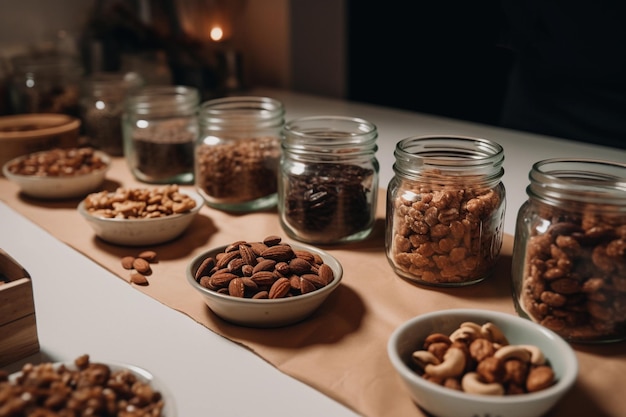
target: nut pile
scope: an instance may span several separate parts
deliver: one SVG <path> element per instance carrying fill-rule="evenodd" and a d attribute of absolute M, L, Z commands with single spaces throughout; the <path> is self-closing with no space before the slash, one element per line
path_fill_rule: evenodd
<path fill-rule="evenodd" d="M 58 148 L 46 151 L 30 154 L 10 164 L 8 167 L 9 172 L 18 175 L 59 177 L 63 177 L 83 175 L 106 168 L 106 163 L 100 156 L 96 154 L 94 149 L 90 147 L 64 149 Z"/>
<path fill-rule="evenodd" d="M 94 216 L 106 218 L 131 219 L 152 218 L 164 217 L 188 212 L 196 206 L 195 200 L 188 195 L 181 192 L 178 185 L 173 184 L 150 188 L 125 188 L 121 187 L 112 193 L 105 191 L 89 194 L 84 200 L 84 206 L 87 212 Z"/>
<path fill-rule="evenodd" d="M 124 269 L 131 271 L 130 276 L 130 282 L 136 285 L 144 286 L 149 285 L 148 276 L 152 274 L 152 269 L 151 264 L 157 262 L 157 253 L 150 250 L 140 252 L 137 256 L 130 256 L 132 255 L 124 256 L 121 260 L 121 264 Z"/>
<path fill-rule="evenodd" d="M 524 264 L 523 286 L 520 297 L 520 303 L 532 319 L 553 330 L 565 338 L 586 341 L 608 338 L 623 338 L 626 333 L 626 224 L 623 216 L 603 216 L 591 210 L 579 216 L 557 210 L 549 210 L 541 214 L 541 218 L 552 221 L 550 227 L 543 233 L 536 233 L 528 239 Z"/>
<path fill-rule="evenodd" d="M 496 261 L 499 254 L 502 242 L 504 208 L 502 191 L 498 188 L 480 188 L 458 184 L 436 187 L 425 184 L 416 189 L 408 188 L 397 193 L 398 197 L 390 203 L 394 209 L 391 219 L 392 234 L 389 251 L 389 258 L 396 268 L 421 281 L 433 284 L 466 283 L 483 278 Z"/>
<path fill-rule="evenodd" d="M 56 366 L 50 362 L 36 365 L 27 364 L 22 367 L 21 374 L 14 382 L 8 380 L 8 374 L 0 375 L 0 415 L 4 417 L 43 416 L 106 416 L 161 417 L 164 406 L 164 400 L 160 392 L 141 380 L 129 370 L 112 370 L 108 365 L 91 362 L 87 354 L 74 359 L 75 370 L 64 365 Z"/>
<path fill-rule="evenodd" d="M 205 288 L 235 297 L 261 299 L 276 299 L 306 294 L 328 285 L 334 278 L 334 272 L 318 255 L 307 251 L 294 249 L 288 244 L 282 242 L 280 236 L 268 236 L 261 242 L 238 241 L 228 245 L 224 251 L 215 256 L 204 259 L 195 274 L 196 281 Z"/>
<path fill-rule="evenodd" d="M 449 388 L 473 394 L 501 396 L 536 392 L 552 386 L 555 382 L 554 372 L 541 350 L 533 345 L 511 345 L 498 327 L 490 322 L 481 325 L 473 322 L 465 322 L 449 335 L 441 333 L 431 333 L 424 341 L 420 349 L 413 352 L 412 363 L 414 370 L 425 379 Z"/>

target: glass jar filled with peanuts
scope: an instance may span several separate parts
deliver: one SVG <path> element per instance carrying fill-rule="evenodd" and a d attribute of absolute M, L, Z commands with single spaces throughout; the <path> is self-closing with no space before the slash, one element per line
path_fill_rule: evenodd
<path fill-rule="evenodd" d="M 146 86 L 129 95 L 125 103 L 125 110 L 123 116 L 123 129 L 124 155 L 133 174 L 139 181 L 156 184 L 192 184 L 194 177 L 194 148 L 198 133 L 198 112 L 200 97 L 199 92 L 196 88 L 185 86 Z"/>
<path fill-rule="evenodd" d="M 460 286 L 478 283 L 489 276 L 498 258 L 502 244 L 505 209 L 505 188 L 501 181 L 504 171 L 502 165 L 504 158 L 503 148 L 498 144 L 489 140 L 477 138 L 448 136 L 411 137 L 398 142 L 395 151 L 394 176 L 389 184 L 387 193 L 386 234 L 386 250 L 387 258 L 397 274 L 404 278 L 417 283 L 438 286 Z"/>
<path fill-rule="evenodd" d="M 359 241 L 368 237 L 373 229 L 376 211 L 379 175 L 379 164 L 375 156 L 377 149 L 376 142 L 378 135 L 376 126 L 363 119 L 339 116 L 314 116 L 291 120 L 286 124 L 283 137 L 278 209 L 282 228 L 290 237 L 303 242 L 319 244 L 336 244 Z"/>
<path fill-rule="evenodd" d="M 527 188 L 528 199 L 520 208 L 517 219 L 512 262 L 513 296 L 518 313 L 554 331 L 569 341 L 595 343 L 626 340 L 626 164 L 594 160 L 549 159 L 535 163 L 530 170 L 530 182 Z"/>
<path fill-rule="evenodd" d="M 228 97 L 209 100 L 201 105 L 199 118 L 201 131 L 195 149 L 195 186 L 208 205 L 219 210 L 238 212 L 250 212 L 275 207 L 277 199 L 277 174 L 280 156 L 280 138 L 284 122 L 284 108 L 282 103 L 272 98 L 271 97 Z"/>

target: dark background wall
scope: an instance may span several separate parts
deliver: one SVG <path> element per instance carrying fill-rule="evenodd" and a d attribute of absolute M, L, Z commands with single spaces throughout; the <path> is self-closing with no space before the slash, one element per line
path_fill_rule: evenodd
<path fill-rule="evenodd" d="M 401 108 L 484 123 L 497 124 L 512 56 L 511 51 L 503 46 L 503 18 L 498 1 L 490 0 L 414 0 L 410 1 L 390 0 L 383 1 L 363 0 L 348 0 L 347 5 L 347 97 L 353 100 Z"/>

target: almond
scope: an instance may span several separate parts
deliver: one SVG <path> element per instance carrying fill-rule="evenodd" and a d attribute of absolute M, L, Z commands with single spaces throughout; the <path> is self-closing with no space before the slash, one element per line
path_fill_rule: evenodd
<path fill-rule="evenodd" d="M 294 255 L 292 248 L 288 245 L 277 245 L 275 246 L 271 246 L 269 247 L 261 253 L 261 257 L 268 259 L 272 259 L 278 261 L 287 261 L 293 259 Z"/>
<path fill-rule="evenodd" d="M 311 271 L 311 264 L 304 259 L 302 258 L 298 258 L 296 257 L 289 262 L 289 266 L 291 270 L 291 272 L 297 275 L 301 275 L 307 273 Z"/>
<path fill-rule="evenodd" d="M 263 243 L 268 246 L 274 246 L 279 244 L 282 240 L 283 239 L 279 236 L 275 235 L 270 235 L 263 239 Z"/>
<path fill-rule="evenodd" d="M 228 287 L 228 291 L 230 296 L 236 297 L 243 298 L 245 293 L 245 287 L 244 283 L 241 278 L 234 278 L 229 282 Z"/>
<path fill-rule="evenodd" d="M 272 299 L 283 298 L 289 293 L 291 286 L 289 279 L 283 277 L 278 279 L 271 287 L 269 291 L 269 298 Z"/>
<path fill-rule="evenodd" d="M 157 258 L 157 254 L 155 251 L 147 250 L 142 252 L 137 256 L 140 258 L 144 259 L 150 263 L 152 263 L 156 262 Z"/>
<path fill-rule="evenodd" d="M 232 243 L 225 248 L 224 252 L 226 252 L 226 253 L 238 250 L 242 244 L 246 244 L 246 242 L 242 240 L 240 240 Z"/>
<path fill-rule="evenodd" d="M 210 281 L 211 285 L 218 288 L 227 287 L 231 280 L 238 277 L 237 275 L 227 272 L 220 272 L 211 276 L 211 280 Z"/>
<path fill-rule="evenodd" d="M 301 294 L 304 294 L 315 291 L 317 289 L 315 285 L 310 281 L 304 277 L 299 277 L 300 283 L 300 290 Z"/>
<path fill-rule="evenodd" d="M 268 291 L 260 291 L 258 292 L 251 297 L 254 299 L 267 299 L 269 298 L 269 294 Z"/>
<path fill-rule="evenodd" d="M 217 255 L 216 260 L 217 260 L 216 265 L 218 269 L 221 269 L 227 267 L 228 263 L 234 259 L 240 257 L 240 254 L 238 249 L 228 252 L 224 252 Z"/>
<path fill-rule="evenodd" d="M 326 284 L 324 280 L 318 275 L 314 274 L 305 274 L 301 276 L 301 277 L 311 282 L 316 288 L 320 288 L 325 286 Z"/>
<path fill-rule="evenodd" d="M 128 270 L 133 269 L 133 263 L 135 259 L 135 257 L 131 256 L 126 256 L 121 259 L 121 263 L 123 268 Z"/>
<path fill-rule="evenodd" d="M 276 281 L 276 277 L 274 273 L 271 271 L 259 271 L 255 273 L 250 277 L 257 285 L 262 286 L 267 285 L 267 286 L 271 285 Z"/>
<path fill-rule="evenodd" d="M 304 250 L 294 250 L 294 255 L 298 258 L 304 259 L 305 260 L 310 263 L 314 263 L 315 261 L 315 256 L 311 252 Z"/>
<path fill-rule="evenodd" d="M 334 277 L 334 273 L 331 267 L 326 264 L 321 264 L 318 270 L 318 274 L 321 279 L 321 280 L 326 283 L 323 285 L 327 285 L 333 281 Z"/>
<path fill-rule="evenodd" d="M 296 275 L 292 275 L 289 279 L 290 279 L 290 284 L 292 289 L 298 291 L 302 290 L 301 289 L 301 281 L 300 277 Z"/>
<path fill-rule="evenodd" d="M 196 280 L 198 280 L 201 276 L 206 275 L 208 275 L 211 270 L 215 265 L 215 259 L 212 257 L 206 257 L 201 263 L 196 271 L 195 276 Z"/>
<path fill-rule="evenodd" d="M 132 265 L 135 270 L 140 273 L 146 275 L 144 274 L 148 274 L 151 272 L 151 268 L 149 263 L 145 259 L 139 258 L 135 258 L 133 261 Z"/>
<path fill-rule="evenodd" d="M 235 273 L 237 273 L 241 271 L 242 267 L 246 264 L 244 260 L 241 258 L 235 258 L 228 263 L 227 268 L 230 272 Z"/>
<path fill-rule="evenodd" d="M 261 271 L 272 271 L 276 265 L 276 261 L 269 259 L 264 259 L 260 261 L 254 266 L 253 273 L 255 273 Z"/>
<path fill-rule="evenodd" d="M 137 272 L 133 272 L 130 277 L 130 280 L 132 284 L 144 286 L 149 284 L 148 279 L 142 274 Z"/>
<path fill-rule="evenodd" d="M 251 249 L 252 249 L 256 256 L 260 256 L 261 253 L 268 248 L 268 246 L 261 242 L 252 242 L 248 243 Z"/>
<path fill-rule="evenodd" d="M 256 255 L 250 246 L 243 244 L 239 246 L 239 250 L 241 257 L 246 264 L 253 266 L 255 266 L 257 263 Z"/>

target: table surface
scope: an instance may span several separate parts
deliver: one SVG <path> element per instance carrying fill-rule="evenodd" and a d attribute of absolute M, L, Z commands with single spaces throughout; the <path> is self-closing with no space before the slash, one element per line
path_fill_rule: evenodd
<path fill-rule="evenodd" d="M 357 415 L 354 411 L 280 371 L 249 350 L 207 330 L 196 322 L 138 291 L 128 291 L 128 286 L 110 272 L 65 244 L 6 205 L 0 202 L 0 247 L 17 260 L 32 276 L 43 277 L 34 287 L 37 321 L 41 353 L 10 365 L 8 370 L 17 370 L 24 362 L 43 360 L 69 360 L 86 352 L 98 359 L 127 362 L 145 367 L 167 382 L 176 400 L 180 416 L 218 415 L 223 416 L 259 415 L 266 416 L 329 416 L 344 417 Z M 397 141 L 410 136 L 453 134 L 491 139 L 501 144 L 505 151 L 505 174 L 503 180 L 507 193 L 506 233 L 513 234 L 516 212 L 526 198 L 525 190 L 529 168 L 535 161 L 554 157 L 596 158 L 625 162 L 626 151 L 536 135 L 405 111 L 276 90 L 258 89 L 252 93 L 277 98 L 285 103 L 287 120 L 302 116 L 323 115 L 345 115 L 363 118 L 377 125 L 379 133 L 380 186 L 384 188 L 393 176 L 393 151 Z M 224 358 L 210 361 L 203 360 L 209 353 L 211 358 Z M 0 178 L 0 187 L 6 179 Z"/>

